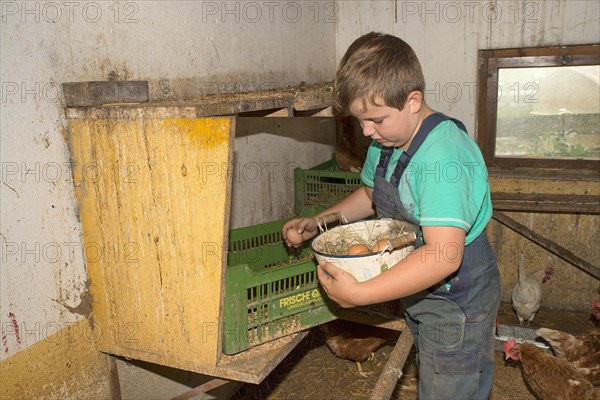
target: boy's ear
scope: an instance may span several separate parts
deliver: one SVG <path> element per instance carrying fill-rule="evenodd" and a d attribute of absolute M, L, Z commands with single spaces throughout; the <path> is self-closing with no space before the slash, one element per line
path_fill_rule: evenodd
<path fill-rule="evenodd" d="M 421 108 L 423 105 L 424 101 L 423 97 L 423 93 L 420 91 L 416 90 L 411 92 L 408 95 L 407 102 L 411 113 L 416 113 L 420 112 Z"/>

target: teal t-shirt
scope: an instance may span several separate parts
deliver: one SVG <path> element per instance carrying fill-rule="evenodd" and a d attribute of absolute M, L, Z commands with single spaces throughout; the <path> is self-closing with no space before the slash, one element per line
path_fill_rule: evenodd
<path fill-rule="evenodd" d="M 451 121 L 443 121 L 431 131 L 421 146 L 414 155 L 408 165 L 399 184 L 400 199 L 405 208 L 413 214 L 415 220 L 422 226 L 450 226 L 462 228 L 466 233 L 465 244 L 469 244 L 483 232 L 492 214 L 492 207 L 486 166 L 480 151 L 475 142 Z M 368 186 L 373 187 L 376 167 L 378 165 L 382 146 L 374 140 L 369 147 L 365 163 L 361 172 L 361 179 Z M 394 149 L 385 178 L 388 182 L 401 154 L 404 150 Z"/>

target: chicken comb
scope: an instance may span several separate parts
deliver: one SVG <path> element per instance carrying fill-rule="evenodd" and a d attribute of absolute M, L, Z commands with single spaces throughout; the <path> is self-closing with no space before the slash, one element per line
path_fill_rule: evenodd
<path fill-rule="evenodd" d="M 511 349 L 515 346 L 516 342 L 516 340 L 514 339 L 510 339 L 506 341 L 504 345 L 503 350 L 505 353 L 509 353 Z"/>

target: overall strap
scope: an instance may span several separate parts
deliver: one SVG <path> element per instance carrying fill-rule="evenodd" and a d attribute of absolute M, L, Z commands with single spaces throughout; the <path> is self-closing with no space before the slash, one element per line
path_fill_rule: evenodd
<path fill-rule="evenodd" d="M 442 122 L 448 120 L 452 120 L 462 131 L 467 132 L 466 128 L 463 123 L 457 120 L 438 112 L 430 115 L 425 118 L 421 126 L 412 141 L 408 149 L 401 154 L 393 174 L 390 180 L 390 183 L 397 187 L 404 172 L 410 160 L 425 140 L 428 134 L 438 125 Z"/>
<path fill-rule="evenodd" d="M 375 176 L 379 176 L 384 178 L 385 179 L 386 172 L 392 155 L 394 149 L 390 147 L 384 147 L 381 151 L 378 166 L 376 167 Z"/>

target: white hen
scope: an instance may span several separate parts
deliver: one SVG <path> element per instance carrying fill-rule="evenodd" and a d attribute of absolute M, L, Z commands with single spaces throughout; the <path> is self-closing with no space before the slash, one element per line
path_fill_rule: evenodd
<path fill-rule="evenodd" d="M 529 322 L 533 320 L 540 307 L 542 296 L 542 285 L 554 272 L 552 267 L 548 267 L 542 270 L 539 270 L 530 275 L 525 274 L 523 266 L 523 260 L 521 256 L 518 267 L 519 269 L 519 279 L 512 292 L 512 305 L 521 325 L 525 321 Z"/>

